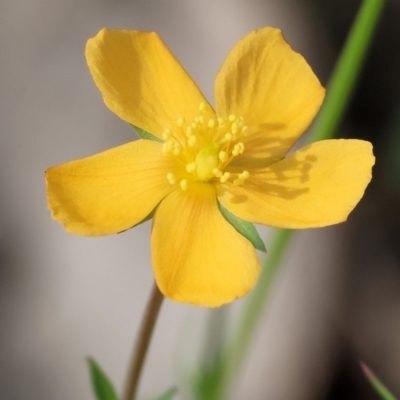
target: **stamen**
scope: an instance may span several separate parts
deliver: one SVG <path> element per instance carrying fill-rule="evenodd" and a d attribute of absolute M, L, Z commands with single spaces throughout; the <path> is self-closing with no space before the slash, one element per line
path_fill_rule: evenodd
<path fill-rule="evenodd" d="M 248 126 L 243 126 L 241 130 L 241 131 L 244 137 L 245 135 L 245 137 L 249 136 L 250 132 L 250 130 Z"/>
<path fill-rule="evenodd" d="M 191 126 L 188 126 L 185 131 L 186 136 L 189 137 L 193 134 L 192 133 L 193 130 Z"/>
<path fill-rule="evenodd" d="M 184 179 L 180 181 L 180 186 L 183 191 L 186 191 L 188 188 L 188 180 L 186 179 Z"/>
<path fill-rule="evenodd" d="M 220 161 L 223 162 L 227 161 L 228 159 L 228 154 L 224 151 L 220 151 L 218 156 Z"/>
<path fill-rule="evenodd" d="M 187 172 L 191 173 L 195 171 L 197 167 L 196 163 L 194 162 L 187 164 L 186 167 Z"/>
<path fill-rule="evenodd" d="M 226 141 L 231 141 L 233 138 L 232 133 L 226 133 L 224 137 L 223 141 L 228 142 Z"/>
<path fill-rule="evenodd" d="M 228 120 L 232 122 L 235 121 L 237 117 L 235 116 L 237 115 L 232 114 L 230 115 L 229 115 L 228 119 L 230 119 Z"/>
<path fill-rule="evenodd" d="M 169 139 L 170 139 L 171 135 L 172 135 L 172 133 L 171 129 L 167 129 L 169 128 L 165 129 L 162 135 L 162 137 L 165 141 Z"/>
<path fill-rule="evenodd" d="M 244 179 L 248 179 L 250 175 L 250 173 L 246 170 L 244 171 L 239 175 Z"/>
<path fill-rule="evenodd" d="M 176 156 L 178 156 L 181 152 L 181 147 L 177 144 L 176 144 L 173 150 L 173 154 Z"/>
<path fill-rule="evenodd" d="M 176 179 L 173 173 L 168 173 L 167 175 L 167 179 L 170 184 L 172 185 L 176 183 Z"/>
<path fill-rule="evenodd" d="M 247 178 L 249 178 L 250 175 L 248 171 L 244 171 L 238 175 L 238 178 L 233 181 L 233 184 L 236 186 L 243 184 Z"/>
<path fill-rule="evenodd" d="M 214 168 L 213 171 L 212 171 L 215 176 L 215 177 L 220 178 L 223 174 L 221 170 L 217 168 Z"/>
<path fill-rule="evenodd" d="M 181 115 L 177 119 L 178 131 L 168 128 L 162 131 L 162 153 L 174 156 L 182 169 L 176 177 L 173 173 L 167 173 L 167 180 L 172 185 L 179 184 L 182 190 L 188 190 L 189 182 L 196 181 L 208 182 L 217 179 L 222 183 L 229 182 L 240 186 L 250 175 L 248 171 L 237 173 L 224 172 L 224 170 L 231 161 L 245 151 L 245 146 L 241 139 L 250 134 L 250 128 L 244 124 L 244 118 L 231 113 L 225 117 L 219 117 L 215 115 L 213 109 L 205 102 L 200 102 L 198 115 L 188 121 Z"/>
<path fill-rule="evenodd" d="M 193 147 L 195 146 L 196 142 L 196 137 L 195 135 L 191 135 L 188 140 L 188 146 Z"/>
<path fill-rule="evenodd" d="M 222 183 L 226 183 L 230 177 L 230 173 L 228 172 L 224 172 L 222 176 L 220 178 L 220 182 Z"/>
<path fill-rule="evenodd" d="M 244 144 L 241 142 L 240 142 L 236 144 L 235 145 L 232 151 L 232 155 L 236 157 L 237 156 L 240 154 L 243 154 L 245 147 L 244 149 Z"/>

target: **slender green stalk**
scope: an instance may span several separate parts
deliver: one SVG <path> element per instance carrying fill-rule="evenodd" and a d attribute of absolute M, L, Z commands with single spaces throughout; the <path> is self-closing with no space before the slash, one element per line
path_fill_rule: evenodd
<path fill-rule="evenodd" d="M 320 113 L 308 138 L 310 142 L 332 138 L 343 116 L 353 90 L 374 31 L 385 2 L 381 0 L 364 0 L 357 15 L 329 83 L 326 98 Z M 221 368 L 222 372 L 218 383 L 215 387 L 217 394 L 216 398 L 221 399 L 227 398 L 228 386 L 237 373 L 245 357 L 262 310 L 269 293 L 273 279 L 292 235 L 292 231 L 282 230 L 274 233 L 273 242 L 265 261 L 260 279 L 255 289 L 248 298 L 240 317 L 238 325 L 226 347 L 221 350 L 223 355 Z"/>
<path fill-rule="evenodd" d="M 387 388 L 374 373 L 367 365 L 361 362 L 361 364 L 360 362 L 361 368 L 371 384 L 380 397 L 385 400 L 396 400 L 396 398 Z"/>
<path fill-rule="evenodd" d="M 123 399 L 126 400 L 135 400 L 143 365 L 145 360 L 152 335 L 157 319 L 164 297 L 159 290 L 155 282 L 154 283 L 142 321 L 140 329 L 137 337 L 130 368 L 129 369 L 127 377 L 126 386 Z"/>
<path fill-rule="evenodd" d="M 311 142 L 326 139 L 333 137 L 341 121 L 352 94 L 364 60 L 384 5 L 386 0 L 364 0 L 361 6 L 354 22 L 328 85 L 326 97 L 322 108 L 314 124 L 309 140 Z"/>

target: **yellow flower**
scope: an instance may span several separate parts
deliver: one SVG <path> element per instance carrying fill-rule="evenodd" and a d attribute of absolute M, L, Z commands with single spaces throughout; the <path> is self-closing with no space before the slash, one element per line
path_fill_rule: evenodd
<path fill-rule="evenodd" d="M 261 268 L 253 245 L 226 220 L 219 209 L 219 204 L 241 219 L 280 228 L 305 228 L 326 226 L 344 221 L 360 199 L 371 177 L 371 168 L 374 162 L 371 144 L 357 140 L 325 140 L 308 145 L 290 154 L 286 155 L 312 121 L 324 98 L 324 90 L 303 57 L 291 49 L 277 29 L 265 28 L 253 32 L 239 42 L 230 52 L 215 80 L 215 110 L 157 34 L 135 31 L 102 30 L 86 44 L 86 57 L 91 73 L 109 109 L 127 122 L 152 134 L 156 140 L 140 139 L 87 158 L 50 168 L 46 173 L 49 207 L 54 218 L 72 233 L 93 236 L 112 234 L 131 228 L 154 214 L 152 232 L 152 259 L 156 281 L 163 294 L 173 300 L 207 306 L 218 306 L 245 295 L 255 284 Z"/>

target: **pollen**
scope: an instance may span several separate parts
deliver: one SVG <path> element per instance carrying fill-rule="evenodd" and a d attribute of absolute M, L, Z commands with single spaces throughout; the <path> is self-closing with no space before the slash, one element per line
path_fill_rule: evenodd
<path fill-rule="evenodd" d="M 175 128 L 164 129 L 162 136 L 163 140 L 162 149 L 163 154 L 173 157 L 177 163 L 177 169 L 167 175 L 168 182 L 172 185 L 179 184 L 180 189 L 186 191 L 192 182 L 225 183 L 229 182 L 235 185 L 242 185 L 249 176 L 248 170 L 238 173 L 231 172 L 229 167 L 232 160 L 245 152 L 245 139 L 251 133 L 243 118 L 233 113 L 226 116 L 218 116 L 208 103 L 202 101 L 198 108 L 198 115 L 189 121 L 182 116 L 177 117 Z"/>

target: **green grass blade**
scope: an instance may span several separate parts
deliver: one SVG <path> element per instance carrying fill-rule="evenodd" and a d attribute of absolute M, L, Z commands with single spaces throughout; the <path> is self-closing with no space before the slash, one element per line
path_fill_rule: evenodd
<path fill-rule="evenodd" d="M 395 396 L 390 392 L 378 378 L 370 368 L 365 364 L 361 362 L 360 364 L 363 371 L 365 375 L 373 387 L 383 400 L 396 400 Z"/>
<path fill-rule="evenodd" d="M 326 97 L 321 110 L 313 126 L 309 139 L 310 142 L 331 138 L 335 133 L 341 121 L 352 94 L 364 60 L 384 5 L 386 0 L 364 0 L 354 22 L 328 85 Z"/>

